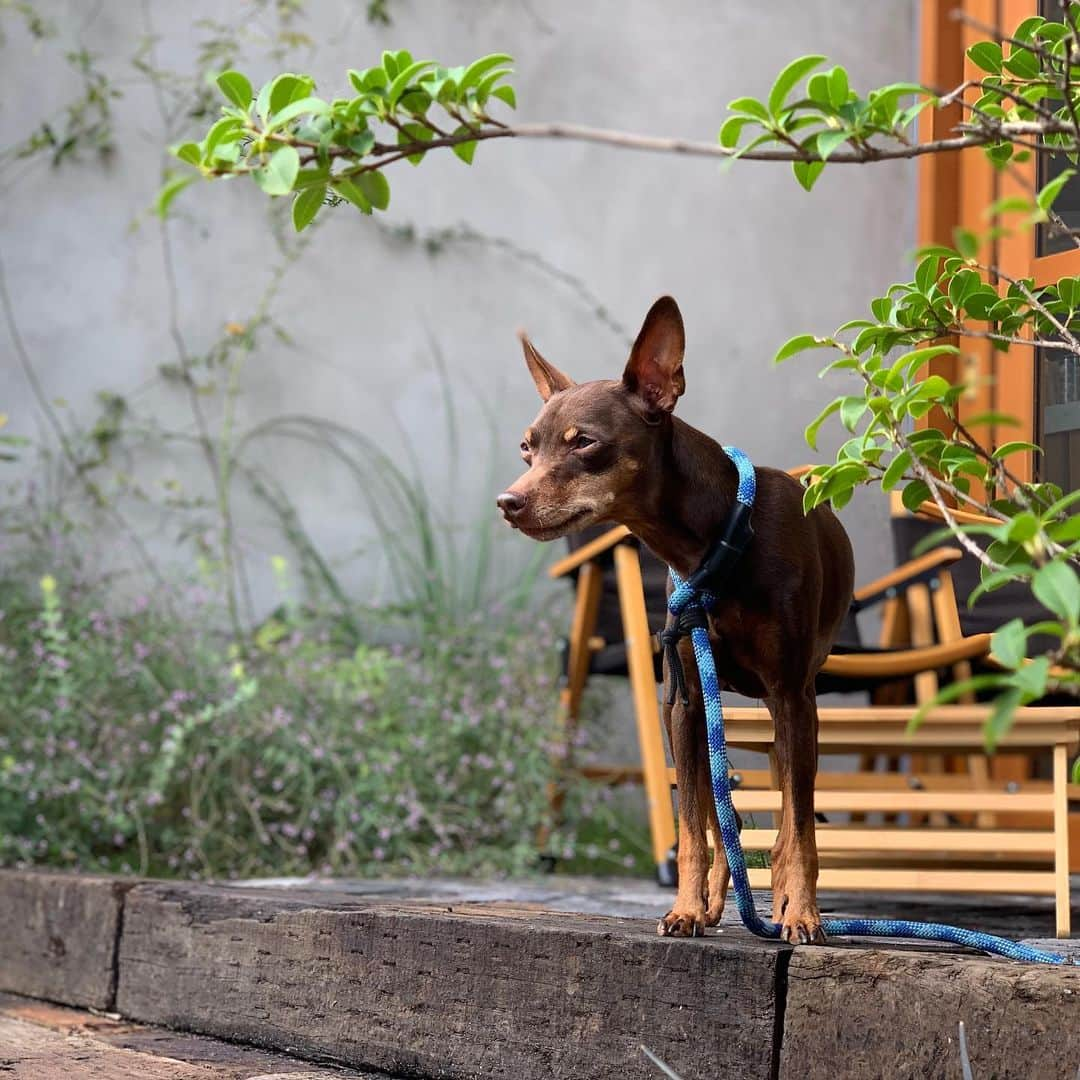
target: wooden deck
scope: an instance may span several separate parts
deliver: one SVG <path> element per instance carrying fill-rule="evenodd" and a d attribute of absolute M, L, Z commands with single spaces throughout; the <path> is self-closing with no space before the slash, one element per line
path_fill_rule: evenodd
<path fill-rule="evenodd" d="M 950 949 L 861 943 L 797 949 L 753 938 L 730 921 L 702 940 L 657 938 L 654 919 L 672 895 L 647 883 L 550 878 L 521 883 L 345 882 L 236 886 L 118 881 L 40 873 L 0 872 L 0 989 L 108 1014 L 121 1027 L 182 1030 L 303 1060 L 415 1077 L 585 1080 L 590 1077 L 650 1080 L 660 1074 L 640 1050 L 644 1044 L 685 1080 L 717 1076 L 801 1078 L 959 1075 L 957 1024 L 965 1021 L 975 1075 L 1074 1079 L 1080 1056 L 1080 970 L 1021 965 Z M 9 1061 L 19 1077 L 113 1076 L 105 1070 L 79 1074 L 77 1063 L 48 1072 L 30 1072 L 35 1053 L 67 1052 L 48 1025 L 11 1013 L 0 1019 L 0 1067 Z M 1052 933 L 1045 900 L 971 899 L 931 915 L 1000 931 L 1011 918 L 1013 937 Z M 825 900 L 832 912 L 876 914 L 889 910 L 926 918 L 925 902 L 877 896 L 872 911 L 863 896 Z M 293 1067 L 248 1072 L 174 1071 L 194 1064 L 168 1048 L 162 1077 L 287 1076 Z M 104 1039 L 107 1045 L 76 1048 L 98 1062 L 138 1048 Z M 148 1067 L 116 1076 L 158 1077 Z M 329 1067 L 321 1064 L 310 1073 L 322 1080 Z"/>

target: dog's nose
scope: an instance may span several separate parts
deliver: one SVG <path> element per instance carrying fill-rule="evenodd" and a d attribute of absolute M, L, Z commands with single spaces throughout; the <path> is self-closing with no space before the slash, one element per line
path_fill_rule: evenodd
<path fill-rule="evenodd" d="M 526 500 L 524 496 L 518 493 L 511 491 L 506 491 L 498 496 L 496 501 L 498 506 L 504 514 L 511 518 L 520 513 L 525 506 Z"/>

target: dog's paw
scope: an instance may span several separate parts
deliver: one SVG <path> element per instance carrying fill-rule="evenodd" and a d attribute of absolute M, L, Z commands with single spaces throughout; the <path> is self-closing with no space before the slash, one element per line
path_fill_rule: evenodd
<path fill-rule="evenodd" d="M 718 903 L 714 903 L 706 908 L 704 920 L 705 926 L 709 927 L 718 925 L 720 923 L 725 906 L 724 899 L 720 899 Z"/>
<path fill-rule="evenodd" d="M 781 926 L 780 936 L 783 941 L 793 944 L 824 944 L 826 939 L 820 915 L 815 905 L 800 906 L 788 903 L 780 920 Z"/>
<path fill-rule="evenodd" d="M 665 915 L 658 923 L 657 932 L 659 936 L 687 937 L 704 936 L 706 921 L 706 914 L 703 906 L 700 910 L 685 911 L 674 909 Z"/>

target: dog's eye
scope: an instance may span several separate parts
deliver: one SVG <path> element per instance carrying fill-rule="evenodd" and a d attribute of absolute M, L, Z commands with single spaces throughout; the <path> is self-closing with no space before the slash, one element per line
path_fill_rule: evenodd
<path fill-rule="evenodd" d="M 576 450 L 584 450 L 596 445 L 597 440 L 586 435 L 578 435 L 574 440 L 571 447 Z"/>

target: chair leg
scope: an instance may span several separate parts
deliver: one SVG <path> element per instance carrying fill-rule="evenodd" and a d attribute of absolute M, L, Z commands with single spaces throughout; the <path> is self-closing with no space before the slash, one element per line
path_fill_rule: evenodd
<path fill-rule="evenodd" d="M 651 639 L 645 602 L 639 556 L 636 548 L 628 544 L 621 544 L 614 549 L 616 575 L 626 648 L 628 667 L 641 754 L 654 860 L 661 880 L 669 873 L 670 855 L 676 840 L 670 785 L 662 735 Z"/>
<path fill-rule="evenodd" d="M 1071 930 L 1069 864 L 1068 781 L 1068 753 L 1066 745 L 1058 744 L 1053 749 L 1053 803 L 1055 900 L 1056 914 L 1056 931 L 1058 937 L 1069 937 Z"/>
<path fill-rule="evenodd" d="M 558 722 L 568 754 L 555 773 L 564 773 L 570 764 L 570 751 L 578 725 L 581 701 L 588 675 L 591 659 L 589 639 L 595 629 L 602 584 L 602 570 L 596 563 L 584 563 L 579 572 L 567 651 L 565 682 L 560 694 L 558 709 Z M 565 785 L 558 779 L 549 785 L 548 792 L 552 826 L 560 822 L 565 794 Z M 549 830 L 543 829 L 538 840 L 541 852 L 547 848 Z"/>

